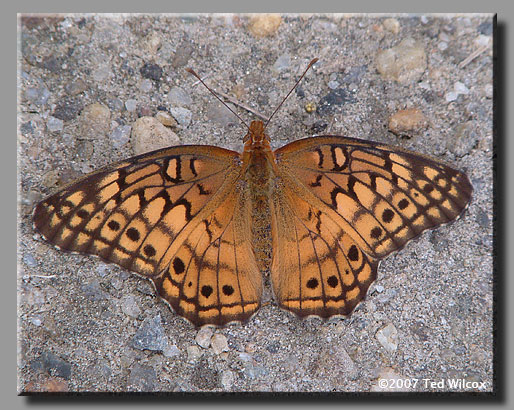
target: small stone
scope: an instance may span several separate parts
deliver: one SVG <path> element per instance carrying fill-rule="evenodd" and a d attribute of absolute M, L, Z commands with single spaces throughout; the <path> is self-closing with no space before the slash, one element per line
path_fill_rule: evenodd
<path fill-rule="evenodd" d="M 336 109 L 336 107 L 341 106 L 347 103 L 351 103 L 356 101 L 351 92 L 350 92 L 343 88 L 339 88 L 331 91 L 320 99 L 317 110 L 318 114 L 322 116 L 333 113 Z"/>
<path fill-rule="evenodd" d="M 42 322 L 41 318 L 37 316 L 35 316 L 30 318 L 30 322 L 36 326 L 41 326 Z"/>
<path fill-rule="evenodd" d="M 212 337 L 214 332 L 213 328 L 209 326 L 203 326 L 198 332 L 195 338 L 196 343 L 200 346 L 206 349 L 210 346 Z"/>
<path fill-rule="evenodd" d="M 423 15 L 420 18 L 421 23 L 425 25 L 427 24 L 429 20 L 428 20 L 427 16 Z"/>
<path fill-rule="evenodd" d="M 473 121 L 468 121 L 468 122 L 460 124 L 456 127 L 456 131 L 454 137 L 447 140 L 447 149 L 454 153 L 454 154 L 461 157 L 471 152 L 478 142 L 477 124 Z"/>
<path fill-rule="evenodd" d="M 164 356 L 169 358 L 178 356 L 182 353 L 181 352 L 176 345 L 169 345 L 164 348 L 163 353 Z"/>
<path fill-rule="evenodd" d="M 187 352 L 188 360 L 189 362 L 193 362 L 197 360 L 202 354 L 202 353 L 199 347 L 194 345 L 190 345 L 192 346 L 188 346 L 186 350 Z"/>
<path fill-rule="evenodd" d="M 226 107 L 219 103 L 213 103 L 208 106 L 206 115 L 210 122 L 217 124 L 221 127 L 225 127 L 237 121 L 237 117 L 235 117 L 233 113 L 229 111 Z M 229 102 L 229 106 L 231 105 Z"/>
<path fill-rule="evenodd" d="M 53 116 L 60 119 L 64 121 L 69 121 L 75 119 L 81 111 L 83 107 L 82 102 L 71 97 L 69 98 L 65 98 L 58 101 L 55 108 L 53 112 Z"/>
<path fill-rule="evenodd" d="M 394 80 L 402 84 L 408 84 L 419 80 L 425 71 L 427 64 L 427 57 L 422 44 L 411 38 L 407 38 L 402 41 L 396 46 L 389 49 L 379 51 L 376 56 L 375 63 L 379 72 L 385 79 Z"/>
<path fill-rule="evenodd" d="M 277 59 L 273 65 L 273 69 L 279 72 L 288 71 L 290 67 L 291 62 L 291 58 L 289 54 L 281 54 Z"/>
<path fill-rule="evenodd" d="M 330 89 L 337 89 L 339 86 L 340 85 L 338 81 L 334 80 L 330 81 L 329 80 L 328 84 L 327 84 Z"/>
<path fill-rule="evenodd" d="M 223 334 L 221 334 L 215 333 L 211 340 L 211 346 L 215 354 L 219 355 L 220 353 L 224 352 L 229 351 L 229 349 L 227 339 Z"/>
<path fill-rule="evenodd" d="M 80 94 L 86 90 L 87 88 L 87 84 L 83 80 L 79 78 L 80 79 L 70 82 L 65 85 L 65 91 L 70 95 L 76 95 Z"/>
<path fill-rule="evenodd" d="M 281 23 L 281 16 L 278 14 L 259 14 L 251 17 L 248 27 L 250 33 L 256 37 L 266 37 L 274 35 L 278 29 Z"/>
<path fill-rule="evenodd" d="M 146 46 L 150 54 L 156 54 L 159 49 L 161 46 L 161 36 L 154 32 L 152 32 L 148 37 L 146 40 Z"/>
<path fill-rule="evenodd" d="M 445 100 L 448 102 L 451 102 L 457 100 L 459 94 L 453 91 L 448 91 L 445 96 Z"/>
<path fill-rule="evenodd" d="M 233 372 L 229 370 L 226 370 L 222 372 L 221 379 L 221 384 L 225 390 L 227 390 L 231 388 L 235 380 L 235 377 Z"/>
<path fill-rule="evenodd" d="M 407 109 L 398 111 L 390 117 L 389 122 L 389 130 L 397 135 L 409 135 L 415 132 L 425 128 L 428 126 L 428 122 L 426 118 L 420 110 L 416 108 Z"/>
<path fill-rule="evenodd" d="M 394 34 L 398 34 L 400 28 L 400 24 L 398 20 L 393 18 L 388 18 L 383 21 L 383 25 L 385 29 L 393 33 Z"/>
<path fill-rule="evenodd" d="M 32 254 L 28 253 L 23 256 L 23 261 L 25 265 L 32 267 L 37 266 L 37 262 Z"/>
<path fill-rule="evenodd" d="M 442 41 L 438 43 L 437 46 L 440 51 L 443 51 L 447 49 L 448 47 L 448 43 L 443 41 Z"/>
<path fill-rule="evenodd" d="M 491 99 L 492 99 L 494 94 L 493 93 L 493 85 L 489 83 L 484 86 L 484 91 L 486 98 Z"/>
<path fill-rule="evenodd" d="M 106 64 L 101 64 L 97 69 L 93 71 L 93 80 L 96 82 L 103 82 L 107 80 L 113 76 L 113 74 L 110 67 Z"/>
<path fill-rule="evenodd" d="M 25 90 L 25 98 L 36 105 L 39 106 L 46 104 L 51 94 L 49 90 L 43 84 L 38 87 L 30 87 Z"/>
<path fill-rule="evenodd" d="M 456 82 L 454 85 L 454 89 L 456 93 L 465 95 L 469 94 L 470 90 L 461 82 Z"/>
<path fill-rule="evenodd" d="M 160 81 L 160 80 L 162 76 L 162 69 L 159 65 L 151 63 L 146 63 L 141 67 L 140 71 L 141 75 L 145 78 L 150 79 L 156 81 Z"/>
<path fill-rule="evenodd" d="M 148 79 L 143 79 L 140 84 L 139 87 L 141 91 L 146 93 L 151 91 L 153 87 L 152 81 Z"/>
<path fill-rule="evenodd" d="M 307 113 L 311 113 L 316 111 L 316 104 L 313 102 L 307 102 L 305 106 L 305 110 Z"/>
<path fill-rule="evenodd" d="M 134 124 L 132 128 L 132 143 L 135 154 L 137 155 L 178 144 L 180 141 L 176 134 L 153 117 L 140 117 Z"/>
<path fill-rule="evenodd" d="M 174 117 L 181 126 L 186 127 L 191 123 L 192 115 L 191 111 L 187 109 L 180 107 L 171 107 L 170 110 L 171 115 Z"/>
<path fill-rule="evenodd" d="M 381 285 L 376 285 L 375 288 L 376 292 L 381 293 L 384 291 L 384 287 Z"/>
<path fill-rule="evenodd" d="M 125 297 L 124 297 L 122 301 L 122 310 L 125 314 L 134 318 L 136 318 L 141 314 L 141 310 L 137 304 L 135 297 L 133 295 L 129 295 Z"/>
<path fill-rule="evenodd" d="M 191 105 L 193 101 L 190 95 L 183 89 L 179 87 L 175 86 L 170 89 L 168 96 L 168 101 L 171 106 L 186 107 Z"/>
<path fill-rule="evenodd" d="M 392 324 L 388 324 L 376 333 L 376 337 L 377 339 L 387 352 L 391 354 L 395 352 L 398 346 L 398 333 L 396 328 Z"/>
<path fill-rule="evenodd" d="M 168 339 L 162 326 L 160 313 L 155 316 L 144 320 L 141 326 L 137 331 L 132 340 L 132 346 L 139 350 L 146 350 L 162 352 L 168 345 Z"/>
<path fill-rule="evenodd" d="M 130 138 L 130 134 L 132 129 L 132 127 L 128 125 L 120 125 L 115 128 L 111 134 L 110 137 L 114 148 L 119 148 L 128 143 Z"/>
<path fill-rule="evenodd" d="M 80 123 L 82 135 L 84 138 L 93 140 L 98 136 L 104 136 L 110 128 L 110 119 L 111 113 L 108 107 L 99 103 L 94 103 L 84 108 L 80 115 Z"/>
<path fill-rule="evenodd" d="M 130 373 L 127 386 L 127 391 L 149 392 L 153 391 L 156 387 L 157 383 L 157 378 L 155 370 L 151 366 L 143 365 L 135 363 Z"/>
<path fill-rule="evenodd" d="M 168 127 L 173 127 L 177 126 L 177 122 L 176 121 L 168 112 L 162 111 L 158 111 L 155 117 L 160 123 Z"/>
<path fill-rule="evenodd" d="M 134 112 L 137 108 L 137 101 L 133 99 L 128 99 L 125 103 L 125 108 L 130 112 Z"/>
<path fill-rule="evenodd" d="M 107 295 L 103 290 L 100 285 L 100 283 L 96 280 L 94 280 L 88 283 L 82 283 L 81 285 L 81 289 L 83 293 L 84 293 L 86 297 L 94 301 L 99 301 L 107 299 Z"/>
<path fill-rule="evenodd" d="M 48 372 L 51 376 L 61 377 L 65 379 L 69 379 L 71 375 L 71 364 L 62 359 L 50 352 L 45 351 L 41 355 L 40 359 L 44 370 Z"/>

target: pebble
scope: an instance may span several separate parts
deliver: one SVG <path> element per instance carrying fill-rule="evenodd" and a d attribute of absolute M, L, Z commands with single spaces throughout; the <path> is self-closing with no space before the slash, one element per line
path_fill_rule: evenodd
<path fill-rule="evenodd" d="M 141 91 L 145 92 L 149 92 L 152 90 L 153 86 L 152 81 L 148 79 L 143 79 L 140 84 L 139 87 Z"/>
<path fill-rule="evenodd" d="M 168 127 L 173 127 L 177 126 L 177 122 L 176 121 L 168 112 L 162 111 L 158 111 L 155 116 L 156 119 L 162 124 Z"/>
<path fill-rule="evenodd" d="M 396 328 L 392 324 L 388 324 L 376 333 L 376 337 L 377 339 L 387 352 L 391 354 L 395 352 L 398 346 L 398 333 Z"/>
<path fill-rule="evenodd" d="M 393 33 L 394 34 L 398 34 L 400 28 L 400 24 L 398 20 L 393 18 L 388 18 L 383 21 L 383 25 L 385 29 Z"/>
<path fill-rule="evenodd" d="M 454 89 L 456 93 L 465 95 L 469 94 L 470 90 L 461 82 L 456 82 L 454 85 Z"/>
<path fill-rule="evenodd" d="M 202 353 L 198 346 L 192 345 L 190 346 L 188 346 L 186 350 L 187 352 L 188 360 L 189 362 L 193 362 L 197 360 L 202 354 Z"/>
<path fill-rule="evenodd" d="M 164 356 L 169 358 L 178 356 L 182 353 L 181 352 L 176 345 L 170 345 L 168 344 L 163 350 L 163 354 Z"/>
<path fill-rule="evenodd" d="M 291 63 L 291 56 L 288 54 L 281 54 L 277 59 L 273 65 L 273 69 L 279 72 L 281 72 L 289 70 Z"/>
<path fill-rule="evenodd" d="M 261 37 L 259 38 L 268 37 L 274 35 L 277 31 L 280 25 L 282 20 L 280 14 L 258 14 L 253 16 L 250 20 L 248 27 L 250 33 L 256 37 Z"/>
<path fill-rule="evenodd" d="M 427 66 L 427 57 L 422 44 L 411 38 L 407 38 L 402 41 L 396 46 L 389 49 L 379 51 L 376 56 L 375 63 L 379 72 L 385 79 L 394 80 L 402 84 L 407 84 L 418 81 L 423 74 Z"/>
<path fill-rule="evenodd" d="M 329 88 L 333 90 L 338 88 L 340 84 L 339 83 L 338 81 L 334 80 L 330 81 L 329 81 L 327 85 L 328 85 Z"/>
<path fill-rule="evenodd" d="M 447 149 L 456 155 L 460 157 L 465 155 L 471 152 L 478 142 L 477 125 L 475 121 L 469 121 L 464 123 L 460 124 L 456 127 L 456 131 L 453 138 L 449 138 L 447 141 Z"/>
<path fill-rule="evenodd" d="M 149 392 L 153 391 L 156 387 L 157 383 L 157 378 L 155 370 L 151 366 L 135 363 L 130 372 L 130 375 L 128 379 L 127 388 L 128 391 Z"/>
<path fill-rule="evenodd" d="M 32 267 L 37 266 L 37 262 L 32 254 L 28 253 L 23 256 L 23 263 L 24 261 L 25 265 L 30 266 Z"/>
<path fill-rule="evenodd" d="M 35 316 L 30 318 L 30 322 L 36 326 L 41 326 L 42 322 L 41 318 L 39 316 Z"/>
<path fill-rule="evenodd" d="M 491 84 L 487 84 L 484 86 L 484 90 L 486 98 L 490 99 L 493 98 L 493 85 Z"/>
<path fill-rule="evenodd" d="M 221 379 L 221 384 L 225 390 L 229 390 L 232 387 L 235 380 L 235 377 L 233 372 L 229 370 L 225 370 L 222 372 Z"/>
<path fill-rule="evenodd" d="M 146 350 L 162 352 L 168 346 L 168 339 L 162 325 L 160 313 L 153 317 L 147 317 L 137 331 L 132 340 L 132 346 L 139 350 Z"/>
<path fill-rule="evenodd" d="M 100 285 L 100 283 L 96 280 L 94 280 L 88 283 L 82 283 L 81 285 L 81 289 L 83 293 L 84 293 L 86 297 L 94 301 L 99 301 L 107 299 L 107 295 L 103 290 Z"/>
<path fill-rule="evenodd" d="M 76 95 L 80 94 L 85 91 L 86 91 L 87 87 L 87 85 L 85 81 L 79 78 L 66 84 L 65 87 L 65 91 L 70 95 Z"/>
<path fill-rule="evenodd" d="M 123 298 L 121 307 L 123 312 L 127 315 L 136 318 L 141 314 L 141 310 L 137 304 L 135 297 L 133 295 L 129 295 Z"/>
<path fill-rule="evenodd" d="M 150 63 L 146 63 L 141 67 L 140 71 L 141 75 L 145 78 L 150 79 L 156 81 L 160 81 L 161 78 L 163 73 L 162 69 L 158 64 Z"/>
<path fill-rule="evenodd" d="M 317 111 L 321 116 L 332 113 L 334 112 L 337 106 L 341 106 L 346 103 L 350 103 L 355 102 L 355 98 L 353 96 L 350 92 L 343 88 L 339 88 L 329 92 L 328 94 L 321 98 L 319 102 Z"/>
<path fill-rule="evenodd" d="M 443 51 L 447 49 L 448 47 L 448 43 L 443 41 L 442 41 L 438 43 L 437 46 L 440 51 Z"/>
<path fill-rule="evenodd" d="M 409 134 L 413 132 L 418 131 L 427 127 L 428 126 L 428 122 L 426 118 L 420 110 L 416 108 L 412 108 L 398 111 L 389 118 L 389 130 L 395 134 L 400 135 Z"/>
<path fill-rule="evenodd" d="M 229 351 L 228 342 L 226 336 L 217 333 L 212 337 L 211 342 L 211 346 L 215 354 L 218 355 L 223 352 Z"/>
<path fill-rule="evenodd" d="M 98 135 L 105 135 L 110 127 L 110 121 L 111 113 L 108 107 L 99 103 L 94 103 L 87 106 L 81 111 L 80 120 L 81 130 L 83 138 L 90 139 L 94 139 Z"/>
<path fill-rule="evenodd" d="M 109 79 L 109 78 L 113 76 L 111 69 L 108 65 L 104 64 L 101 64 L 97 69 L 93 71 L 93 80 L 96 82 L 103 82 Z"/>
<path fill-rule="evenodd" d="M 137 101 L 134 99 L 127 99 L 125 103 L 125 107 L 127 111 L 132 112 L 136 111 L 137 107 Z"/>
<path fill-rule="evenodd" d="M 185 90 L 180 87 L 175 86 L 170 89 L 167 97 L 170 105 L 172 106 L 185 107 L 190 106 L 193 102 L 191 97 Z"/>
<path fill-rule="evenodd" d="M 113 131 L 110 136 L 111 141 L 114 148 L 119 148 L 128 143 L 130 138 L 130 134 L 132 129 L 132 127 L 128 125 L 121 125 L 116 127 Z"/>
<path fill-rule="evenodd" d="M 83 107 L 82 102 L 71 98 L 65 98 L 58 101 L 55 108 L 53 112 L 53 116 L 60 119 L 64 121 L 69 121 L 75 119 L 81 111 Z"/>
<path fill-rule="evenodd" d="M 44 370 L 49 374 L 57 377 L 61 377 L 67 380 L 71 377 L 71 364 L 50 352 L 44 351 L 40 357 L 40 361 Z"/>
<path fill-rule="evenodd" d="M 39 106 L 46 104 L 51 94 L 49 90 L 43 84 L 38 87 L 30 87 L 25 90 L 25 98 L 29 101 Z"/>
<path fill-rule="evenodd" d="M 181 126 L 186 127 L 190 124 L 192 119 L 192 115 L 191 111 L 185 108 L 179 107 L 171 107 L 170 110 L 171 115 L 172 115 Z"/>
<path fill-rule="evenodd" d="M 457 100 L 458 96 L 458 93 L 454 91 L 450 91 L 445 94 L 445 99 L 447 102 L 451 102 Z"/>
<path fill-rule="evenodd" d="M 200 346 L 206 349 L 210 346 L 212 337 L 214 332 L 213 328 L 209 326 L 203 326 L 198 332 L 195 338 L 196 343 Z"/>
<path fill-rule="evenodd" d="M 165 126 L 154 117 L 140 117 L 134 124 L 132 128 L 132 143 L 134 152 L 137 155 L 178 144 L 180 141 L 178 137 L 175 133 Z"/>

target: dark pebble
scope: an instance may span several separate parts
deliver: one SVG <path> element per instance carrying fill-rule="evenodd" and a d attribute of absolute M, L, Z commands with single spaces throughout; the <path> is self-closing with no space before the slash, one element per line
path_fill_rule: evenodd
<path fill-rule="evenodd" d="M 141 67 L 140 72 L 141 74 L 144 78 L 151 79 L 159 82 L 162 76 L 162 69 L 159 65 L 151 63 L 146 63 Z"/>
<path fill-rule="evenodd" d="M 317 111 L 319 115 L 325 115 L 333 113 L 335 111 L 335 107 L 344 105 L 346 103 L 352 103 L 356 102 L 356 101 L 352 94 L 348 91 L 342 88 L 338 88 L 329 92 L 326 96 L 322 97 L 319 102 Z"/>
<path fill-rule="evenodd" d="M 56 118 L 60 119 L 64 121 L 69 121 L 77 117 L 83 108 L 83 104 L 78 100 L 66 98 L 56 103 L 57 105 L 52 115 Z"/>

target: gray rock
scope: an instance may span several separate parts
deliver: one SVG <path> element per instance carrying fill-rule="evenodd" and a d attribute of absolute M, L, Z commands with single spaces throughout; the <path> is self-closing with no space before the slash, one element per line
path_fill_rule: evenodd
<path fill-rule="evenodd" d="M 162 326 L 160 313 L 152 318 L 146 318 L 132 339 L 132 346 L 137 349 L 142 350 L 148 350 L 161 352 L 168 346 L 168 339 Z"/>
<path fill-rule="evenodd" d="M 141 314 L 141 310 L 137 304 L 136 301 L 135 297 L 133 295 L 129 295 L 125 297 L 124 296 L 122 303 L 122 311 L 129 316 L 136 318 Z"/>
<path fill-rule="evenodd" d="M 181 126 L 186 127 L 190 124 L 192 119 L 192 115 L 191 111 L 185 108 L 179 107 L 171 107 L 170 110 L 171 115 L 172 115 Z"/>
<path fill-rule="evenodd" d="M 223 334 L 216 333 L 211 339 L 211 346 L 215 354 L 219 354 L 223 352 L 229 351 L 229 349 L 227 339 Z"/>
<path fill-rule="evenodd" d="M 116 127 L 113 131 L 110 136 L 112 143 L 112 144 L 115 148 L 119 148 L 128 143 L 130 138 L 132 127 L 128 125 L 121 125 Z"/>
<path fill-rule="evenodd" d="M 136 363 L 131 370 L 127 386 L 127 390 L 129 391 L 150 392 L 155 390 L 157 385 L 157 378 L 155 370 L 151 366 L 143 365 Z"/>
<path fill-rule="evenodd" d="M 425 71 L 427 64 L 427 57 L 423 45 L 411 38 L 407 38 L 402 41 L 396 46 L 389 49 L 378 51 L 375 62 L 379 73 L 386 79 L 394 80 L 402 84 L 408 84 L 419 80 Z"/>
<path fill-rule="evenodd" d="M 171 106 L 180 107 L 185 107 L 189 106 L 193 103 L 191 96 L 183 89 L 176 86 L 171 88 L 168 94 L 168 101 Z"/>
<path fill-rule="evenodd" d="M 198 332 L 195 338 L 196 343 L 200 346 L 206 349 L 210 346 L 211 342 L 211 339 L 214 332 L 213 328 L 209 326 L 203 326 Z"/>
<path fill-rule="evenodd" d="M 47 127 L 50 132 L 55 132 L 62 131 L 63 129 L 63 121 L 60 119 L 50 116 L 48 119 L 47 123 Z"/>
<path fill-rule="evenodd" d="M 376 333 L 376 337 L 377 339 L 387 352 L 391 354 L 395 352 L 398 346 L 398 333 L 396 328 L 392 324 L 388 324 Z"/>

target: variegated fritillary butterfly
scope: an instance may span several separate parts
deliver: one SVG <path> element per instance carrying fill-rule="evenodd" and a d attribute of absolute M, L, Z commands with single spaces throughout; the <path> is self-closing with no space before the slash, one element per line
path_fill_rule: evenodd
<path fill-rule="evenodd" d="M 275 299 L 279 306 L 302 317 L 315 315 L 326 318 L 336 315 L 348 315 L 364 297 L 370 284 L 375 280 L 379 261 L 425 231 L 456 219 L 471 200 L 472 187 L 466 175 L 430 157 L 374 142 L 339 136 L 317 136 L 295 141 L 272 152 L 263 121 L 251 121 L 242 154 L 215 146 L 177 146 L 137 156 L 99 170 L 63 188 L 37 205 L 34 212 L 34 226 L 48 241 L 64 250 L 93 254 L 151 279 L 160 295 L 179 314 L 197 326 L 209 324 L 222 326 L 230 322 L 247 320 L 260 308 L 263 285 L 261 272 L 269 268 Z"/>

